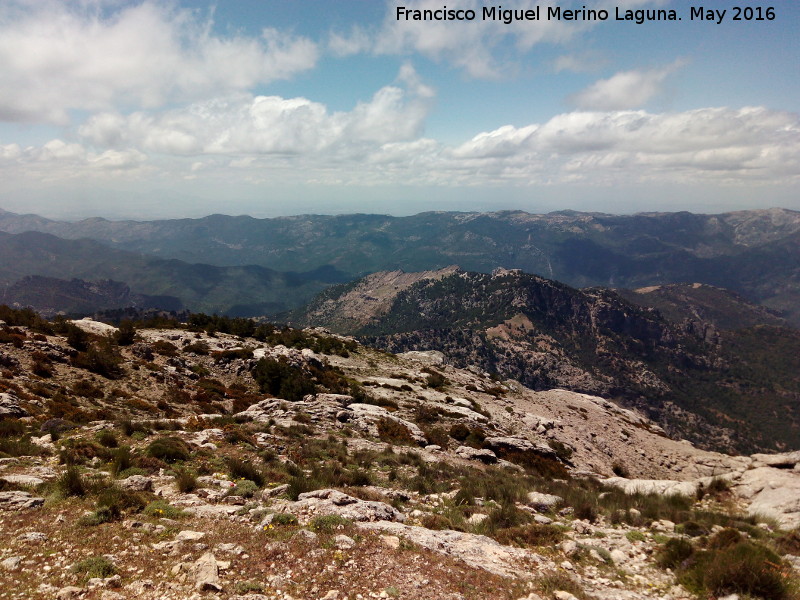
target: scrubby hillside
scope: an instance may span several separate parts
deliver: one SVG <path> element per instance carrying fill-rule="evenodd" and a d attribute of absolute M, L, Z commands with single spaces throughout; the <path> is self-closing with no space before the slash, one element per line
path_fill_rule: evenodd
<path fill-rule="evenodd" d="M 441 350 L 452 364 L 463 368 L 471 366 L 517 380 L 534 389 L 560 387 L 614 399 L 641 410 L 674 435 L 687 438 L 704 447 L 737 452 L 797 449 L 800 445 L 800 334 L 795 328 L 761 324 L 782 322 L 772 314 L 722 290 L 690 287 L 693 296 L 683 302 L 673 287 L 673 297 L 653 305 L 664 308 L 669 320 L 655 308 L 642 305 L 658 292 L 634 294 L 630 302 L 612 290 L 600 288 L 575 289 L 558 282 L 517 271 L 497 270 L 492 275 L 448 270 L 414 275 L 398 272 L 374 274 L 354 283 L 327 290 L 306 308 L 294 314 L 293 321 L 303 325 L 317 324 L 359 337 L 369 344 L 394 352 L 422 349 Z M 737 321 L 741 328 L 722 330 Z"/>
<path fill-rule="evenodd" d="M 168 322 L 116 329 L 93 321 L 48 323 L 30 312 L 4 311 L 0 342 L 0 572 L 4 598 L 188 598 L 198 594 L 242 600 L 267 598 L 544 599 L 622 599 L 714 597 L 736 592 L 758 598 L 794 598 L 800 536 L 787 530 L 800 525 L 797 455 L 734 457 L 703 451 L 668 437 L 645 417 L 596 397 L 562 390 L 532 391 L 519 383 L 445 365 L 435 351 L 390 355 L 317 330 L 300 331 L 194 314 L 187 326 Z"/>

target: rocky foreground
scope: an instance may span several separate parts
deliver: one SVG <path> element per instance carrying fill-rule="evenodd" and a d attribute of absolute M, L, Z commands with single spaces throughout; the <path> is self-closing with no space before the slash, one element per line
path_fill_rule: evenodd
<path fill-rule="evenodd" d="M 672 438 L 640 415 L 593 396 L 558 390 L 534 392 L 513 381 L 498 381 L 477 369 L 452 369 L 437 352 L 411 352 L 396 356 L 371 350 L 322 331 L 272 332 L 258 340 L 210 330 L 140 329 L 123 342 L 117 330 L 89 320 L 53 327 L 38 322 L 3 325 L 0 342 L 0 598 L 100 598 L 355 599 L 359 598 L 494 599 L 797 598 L 797 570 L 800 566 L 800 454 L 729 456 L 700 450 Z"/>

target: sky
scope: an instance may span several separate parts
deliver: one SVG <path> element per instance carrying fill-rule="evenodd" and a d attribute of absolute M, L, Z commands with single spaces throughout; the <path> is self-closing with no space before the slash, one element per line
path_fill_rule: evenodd
<path fill-rule="evenodd" d="M 510 1 L 494 3 L 475 0 L 222 0 L 218 1 L 2 0 L 0 4 L 0 209 L 66 219 L 91 217 L 147 219 L 201 216 L 218 213 L 267 217 L 298 214 L 374 213 L 404 215 L 431 210 L 482 211 L 513 209 L 540 212 L 567 209 L 616 213 L 686 210 L 709 213 L 777 206 L 800 209 L 800 2 L 741 3 L 761 9 L 734 21 L 736 1 L 694 2 L 660 0 Z M 492 20 L 483 10 L 538 10 L 539 20 Z M 475 19 L 414 20 L 414 11 L 446 9 Z M 681 20 L 634 21 L 640 15 L 673 15 Z M 549 9 L 561 9 L 561 19 L 547 18 Z M 567 20 L 565 11 L 578 9 L 577 19 Z M 630 10 L 634 20 L 616 20 Z M 726 12 L 709 19 L 708 9 Z M 608 19 L 591 18 L 605 9 Z M 704 19 L 690 17 L 700 7 Z"/>

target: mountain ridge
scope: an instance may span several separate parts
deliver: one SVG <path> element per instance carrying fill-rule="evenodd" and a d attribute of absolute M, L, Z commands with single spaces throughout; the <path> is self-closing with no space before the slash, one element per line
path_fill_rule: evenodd
<path fill-rule="evenodd" d="M 0 230 L 15 232 L 34 228 L 67 238 L 90 237 L 113 247 L 162 258 L 224 266 L 260 265 L 280 271 L 309 271 L 320 268 L 332 269 L 345 281 L 373 272 L 399 269 L 409 272 L 436 270 L 456 263 L 467 271 L 490 272 L 497 267 L 517 268 L 578 287 L 598 286 L 631 288 L 674 283 L 698 282 L 728 288 L 768 307 L 782 312 L 795 323 L 800 323 L 800 212 L 777 208 L 707 215 L 685 212 L 620 215 L 566 211 L 537 215 L 521 211 L 502 211 L 487 213 L 429 212 L 405 217 L 363 214 L 328 216 L 317 215 L 257 219 L 252 217 L 216 215 L 202 218 L 156 221 L 126 221 L 86 220 L 75 223 L 56 222 L 32 215 L 0 214 Z"/>

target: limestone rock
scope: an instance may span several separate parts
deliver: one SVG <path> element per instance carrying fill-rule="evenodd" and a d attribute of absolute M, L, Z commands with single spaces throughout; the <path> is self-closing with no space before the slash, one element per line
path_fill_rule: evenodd
<path fill-rule="evenodd" d="M 210 552 L 206 552 L 193 564 L 190 572 L 190 576 L 195 583 L 195 589 L 199 591 L 222 591 L 222 586 L 219 577 L 219 568 L 214 554 Z"/>
<path fill-rule="evenodd" d="M 44 504 L 44 498 L 36 497 L 27 492 L 19 491 L 6 491 L 0 493 L 0 508 L 8 510 L 18 510 L 29 509 L 39 507 Z"/>
<path fill-rule="evenodd" d="M 542 493 L 533 491 L 528 493 L 527 498 L 527 504 L 539 511 L 544 512 L 551 510 L 564 501 L 562 497 L 555 495 Z"/>
<path fill-rule="evenodd" d="M 527 439 L 508 436 L 497 436 L 493 437 L 488 437 L 484 440 L 486 445 L 495 450 L 508 450 L 518 452 L 532 452 L 542 456 L 555 457 L 555 453 L 550 447 L 545 444 L 535 444 Z"/>
<path fill-rule="evenodd" d="M 34 486 L 42 484 L 45 480 L 34 476 L 22 474 L 15 474 L 13 475 L 8 475 L 0 477 L 0 480 L 19 485 L 30 486 Z"/>
<path fill-rule="evenodd" d="M 486 449 L 477 449 L 466 446 L 459 446 L 456 450 L 456 455 L 467 460 L 474 460 L 486 463 L 487 464 L 493 464 L 497 462 L 497 455 L 492 450 Z"/>
<path fill-rule="evenodd" d="M 22 556 L 12 556 L 0 562 L 0 568 L 9 571 L 15 571 L 19 569 L 21 565 L 23 558 Z"/>
<path fill-rule="evenodd" d="M 333 489 L 322 489 L 298 495 L 298 501 L 292 504 L 293 511 L 304 511 L 314 515 L 322 515 L 335 514 L 348 519 L 359 522 L 376 521 L 405 521 L 405 516 L 390 505 L 382 502 L 362 500 Z"/>
<path fill-rule="evenodd" d="M 0 393 L 0 420 L 10 418 L 19 418 L 28 416 L 29 413 L 19 405 L 19 399 L 13 394 L 8 392 Z"/>
<path fill-rule="evenodd" d="M 520 566 L 520 561 L 543 560 L 522 549 L 503 545 L 486 536 L 447 530 L 435 530 L 382 521 L 371 523 L 365 523 L 358 525 L 366 529 L 379 531 L 406 538 L 412 542 L 426 548 L 461 560 L 472 567 L 505 577 L 518 577 L 525 574 L 525 569 Z"/>
<path fill-rule="evenodd" d="M 692 481 L 658 480 L 634 479 L 628 479 L 620 477 L 613 477 L 601 481 L 603 483 L 616 487 L 623 490 L 626 494 L 634 494 L 638 493 L 647 494 L 672 495 L 693 496 L 697 493 L 698 481 Z"/>
<path fill-rule="evenodd" d="M 153 491 L 153 480 L 149 477 L 141 475 L 133 475 L 117 482 L 117 485 L 123 489 L 130 491 Z"/>

